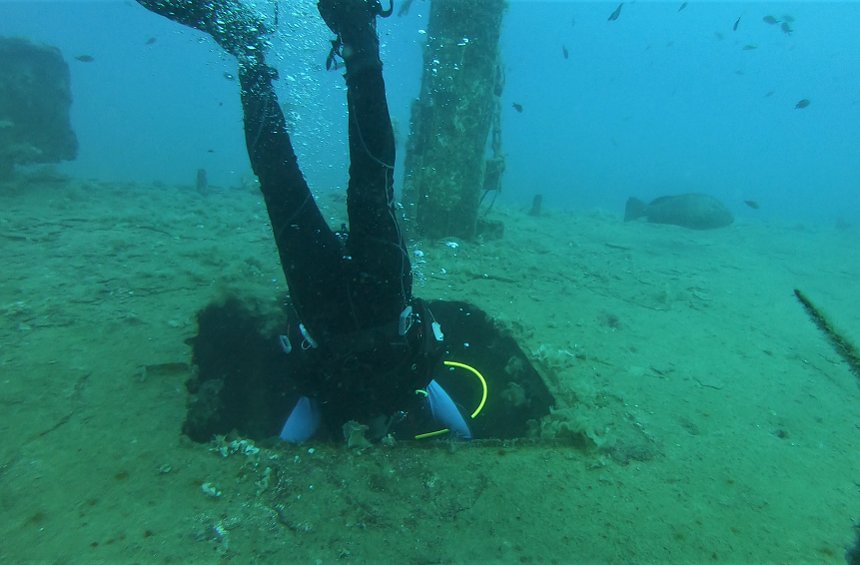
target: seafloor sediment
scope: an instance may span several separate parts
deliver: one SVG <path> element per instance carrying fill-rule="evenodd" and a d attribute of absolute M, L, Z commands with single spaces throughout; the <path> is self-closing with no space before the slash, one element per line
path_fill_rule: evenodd
<path fill-rule="evenodd" d="M 725 563 L 841 563 L 860 513 L 860 387 L 800 306 L 791 291 L 801 287 L 853 341 L 860 341 L 858 230 L 743 222 L 711 233 L 638 223 L 625 224 L 614 214 L 553 211 L 539 218 L 514 209 L 496 212 L 506 225 L 505 239 L 483 243 L 415 241 L 426 262 L 416 262 L 416 295 L 474 302 L 512 330 L 548 379 L 575 400 L 577 421 L 587 422 L 598 442 L 577 438 L 535 442 L 375 446 L 361 451 L 329 444 L 255 446 L 233 443 L 196 444 L 181 436 L 190 356 L 185 340 L 195 335 L 195 313 L 212 300 L 229 293 L 255 297 L 276 307 L 286 291 L 260 196 L 249 191 L 213 188 L 203 196 L 189 187 L 157 187 L 34 178 L 0 193 L 0 537 L 0 560 L 7 562 L 210 562 L 219 557 L 285 563 L 688 563 L 718 560 Z M 336 226 L 342 217 L 342 202 L 324 196 L 321 201 Z"/>

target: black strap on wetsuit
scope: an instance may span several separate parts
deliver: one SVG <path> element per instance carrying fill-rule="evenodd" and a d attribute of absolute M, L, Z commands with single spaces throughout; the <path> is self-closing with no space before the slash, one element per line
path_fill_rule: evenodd
<path fill-rule="evenodd" d="M 330 27 L 338 34 L 346 65 L 350 162 L 348 192 L 349 232 L 345 242 L 325 223 L 299 167 L 272 83 L 277 71 L 264 64 L 263 43 L 254 32 L 263 29 L 259 21 L 250 18 L 238 0 L 138 0 L 144 7 L 181 23 L 210 33 L 219 44 L 239 57 L 246 142 L 251 164 L 260 182 L 294 309 L 319 348 L 306 352 L 318 368 L 312 382 L 304 383 L 307 394 L 317 394 L 325 412 L 336 414 L 341 422 L 406 409 L 415 397 L 414 390 L 427 386 L 444 353 L 431 328 L 432 316 L 420 300 L 412 297 L 411 267 L 407 249 L 396 219 L 393 188 L 394 138 L 387 104 L 375 24 L 376 14 L 368 9 L 379 4 L 371 0 L 322 0 L 320 10 Z M 400 335 L 400 315 L 411 304 L 416 315 L 408 332 Z"/>

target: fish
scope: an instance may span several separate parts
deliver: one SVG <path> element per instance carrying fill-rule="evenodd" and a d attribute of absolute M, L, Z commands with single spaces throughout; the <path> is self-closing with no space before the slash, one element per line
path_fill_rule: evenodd
<path fill-rule="evenodd" d="M 626 204 L 624 221 L 627 222 L 644 217 L 651 223 L 675 225 L 690 229 L 699 230 L 716 229 L 731 225 L 734 221 L 734 217 L 724 205 L 714 198 L 708 195 L 692 193 L 660 197 L 648 203 L 634 197 L 629 198 Z"/>
<path fill-rule="evenodd" d="M 235 80 L 235 76 L 232 74 L 228 72 L 224 72 L 223 74 L 224 78 L 231 81 Z"/>
<path fill-rule="evenodd" d="M 766 98 L 772 96 L 774 93 L 774 91 L 769 91 L 763 96 Z"/>
<path fill-rule="evenodd" d="M 150 37 L 145 43 L 145 45 L 151 45 L 155 43 L 157 39 L 155 38 L 157 37 Z"/>
<path fill-rule="evenodd" d="M 678 12 L 682 11 L 683 9 L 687 7 L 688 3 L 686 1 L 682 3 L 678 10 Z"/>
<path fill-rule="evenodd" d="M 733 31 L 737 31 L 738 26 L 741 19 L 740 16 L 736 21 L 733 26 Z"/>
<path fill-rule="evenodd" d="M 787 22 L 783 22 L 780 27 L 783 32 L 787 35 L 792 35 L 790 34 L 794 31 L 793 30 L 789 25 Z"/>
<path fill-rule="evenodd" d="M 613 13 L 608 17 L 608 21 L 613 21 L 617 20 L 620 15 L 623 4 L 623 2 L 619 4 L 619 5 Z"/>
<path fill-rule="evenodd" d="M 73 58 L 81 62 L 87 63 L 94 62 L 95 60 L 92 56 L 86 55 L 80 55 Z"/>
<path fill-rule="evenodd" d="M 523 109 L 522 105 L 515 103 L 512 104 L 512 105 L 515 110 L 519 113 L 523 113 Z"/>
<path fill-rule="evenodd" d="M 565 46 L 563 44 L 562 48 L 562 52 L 564 59 L 568 59 L 569 57 L 569 53 Z"/>
<path fill-rule="evenodd" d="M 767 16 L 763 17 L 763 21 L 768 24 L 770 25 L 774 25 L 778 23 L 780 21 L 774 17 L 770 15 Z"/>
<path fill-rule="evenodd" d="M 753 50 L 757 49 L 757 46 L 753 45 L 747 45 L 743 47 L 743 50 L 747 51 L 749 50 Z"/>
<path fill-rule="evenodd" d="M 801 100 L 796 104 L 795 109 L 803 109 L 807 107 L 812 103 L 809 99 L 804 99 L 802 100 Z"/>
<path fill-rule="evenodd" d="M 761 207 L 759 205 L 756 201 L 746 200 L 743 202 L 749 207 L 755 210 L 757 210 Z"/>

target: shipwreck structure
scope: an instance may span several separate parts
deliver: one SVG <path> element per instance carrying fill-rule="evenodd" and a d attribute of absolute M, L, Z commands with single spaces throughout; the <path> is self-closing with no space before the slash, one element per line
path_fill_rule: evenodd
<path fill-rule="evenodd" d="M 69 114 L 72 101 L 69 67 L 56 47 L 35 44 L 23 38 L 0 38 L 0 180 L 11 179 L 16 165 L 46 164 L 76 159 L 79 144 L 70 124 Z"/>
<path fill-rule="evenodd" d="M 500 61 L 499 48 L 502 20 L 506 6 L 505 0 L 432 0 L 427 30 L 421 91 L 411 110 L 411 130 L 407 147 L 403 199 L 409 217 L 422 235 L 432 238 L 453 237 L 470 240 L 483 232 L 500 232 L 500 226 L 478 221 L 482 194 L 500 190 L 505 164 L 501 149 L 500 96 L 504 87 L 504 72 Z"/>

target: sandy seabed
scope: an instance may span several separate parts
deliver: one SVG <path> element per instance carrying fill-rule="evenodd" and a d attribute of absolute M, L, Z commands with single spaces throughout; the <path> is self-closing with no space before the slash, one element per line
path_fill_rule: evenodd
<path fill-rule="evenodd" d="M 622 221 L 611 214 L 551 211 L 541 218 L 508 209 L 494 213 L 506 225 L 505 239 L 483 243 L 416 241 L 425 262 L 416 262 L 416 295 L 473 302 L 511 329 L 541 371 L 613 447 L 588 441 L 466 445 L 441 442 L 352 450 L 333 444 L 272 445 L 224 454 L 181 436 L 191 349 L 184 341 L 196 334 L 195 312 L 231 292 L 277 306 L 286 291 L 262 200 L 253 190 L 214 188 L 204 196 L 186 187 L 119 185 L 93 181 L 32 179 L 0 189 L 0 563 L 295 563 L 299 564 L 574 563 L 843 563 L 860 515 L 860 384 L 806 314 L 791 291 L 801 288 L 850 340 L 860 343 L 860 231 L 856 228 L 816 228 L 744 223 L 710 233 Z M 321 198 L 335 226 L 342 220 L 342 199 Z"/>

